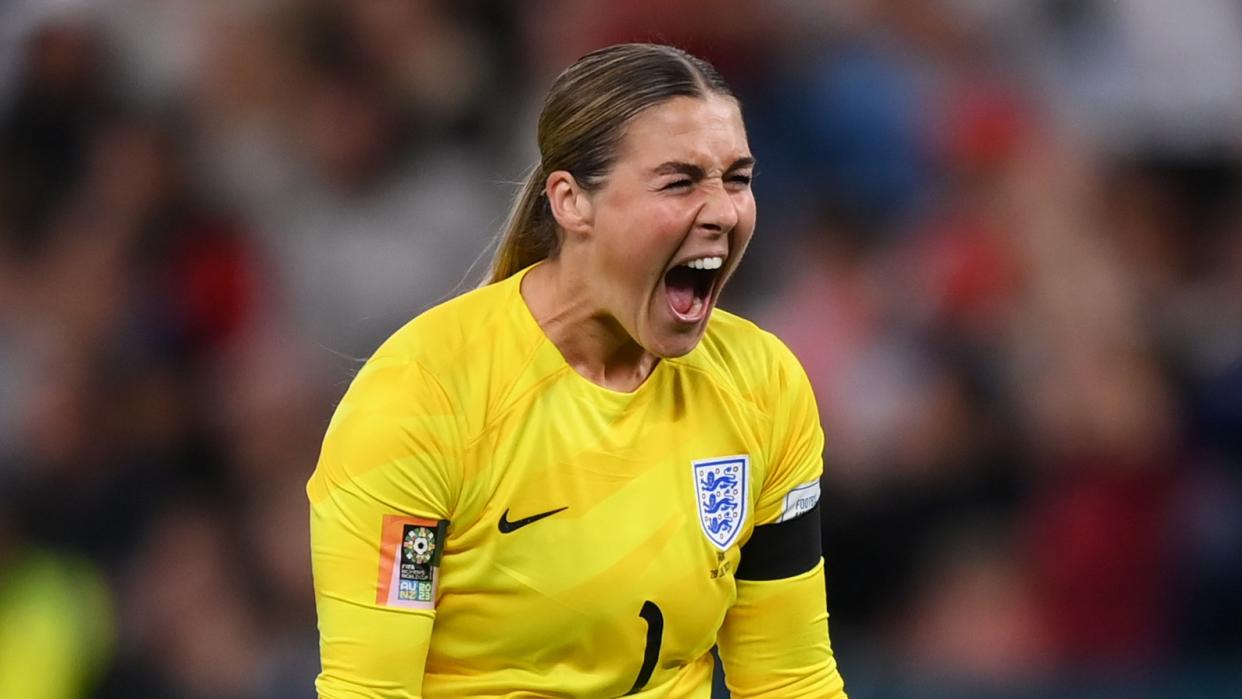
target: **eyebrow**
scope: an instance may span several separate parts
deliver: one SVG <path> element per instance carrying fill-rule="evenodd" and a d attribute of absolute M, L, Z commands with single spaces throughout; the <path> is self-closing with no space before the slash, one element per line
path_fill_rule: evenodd
<path fill-rule="evenodd" d="M 680 174 L 696 179 L 702 179 L 705 175 L 704 169 L 695 164 L 678 161 L 668 161 L 654 168 L 652 172 L 657 175 Z M 755 158 L 747 156 L 737 159 L 724 170 L 728 172 L 755 165 Z"/>

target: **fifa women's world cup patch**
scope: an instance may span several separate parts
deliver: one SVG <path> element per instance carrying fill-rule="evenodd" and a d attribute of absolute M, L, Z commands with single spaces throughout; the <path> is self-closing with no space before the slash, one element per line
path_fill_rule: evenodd
<path fill-rule="evenodd" d="M 431 520 L 395 515 L 384 515 L 380 549 L 379 579 L 377 586 L 377 603 L 393 607 L 430 610 L 434 608 L 439 569 L 448 520 Z"/>
<path fill-rule="evenodd" d="M 699 518 L 704 532 L 709 540 L 723 552 L 733 544 L 743 527 L 749 507 L 749 455 L 738 455 L 692 461 L 692 467 Z"/>

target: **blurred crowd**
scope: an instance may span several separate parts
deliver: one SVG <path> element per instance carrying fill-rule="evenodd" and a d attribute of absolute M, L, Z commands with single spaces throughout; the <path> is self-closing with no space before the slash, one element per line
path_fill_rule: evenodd
<path fill-rule="evenodd" d="M 534 122 L 544 90 L 558 71 L 591 48 L 629 39 L 673 43 L 712 60 L 740 92 L 758 170 L 759 233 L 724 304 L 779 334 L 799 355 L 816 389 L 826 434 L 824 527 L 832 633 L 851 697 L 1242 697 L 1242 71 L 1242 7 L 1231 0 L 855 0 L 465 1 L 407 0 L 12 0 L 0 5 L 0 697 L 258 699 L 310 696 L 318 662 L 304 489 L 331 409 L 366 356 L 409 317 L 478 283 L 522 170 L 535 160 Z"/>

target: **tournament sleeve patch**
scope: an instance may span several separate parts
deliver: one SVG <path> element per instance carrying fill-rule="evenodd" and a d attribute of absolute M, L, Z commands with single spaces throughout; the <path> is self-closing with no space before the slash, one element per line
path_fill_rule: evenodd
<path fill-rule="evenodd" d="M 740 561 L 735 575 L 736 579 L 753 581 L 776 580 L 792 577 L 810 570 L 817 565 L 822 555 L 819 504 L 815 503 L 808 511 L 795 518 L 778 523 L 756 526 L 750 538 L 742 547 Z"/>
<path fill-rule="evenodd" d="M 376 603 L 400 608 L 433 610 L 437 591 L 438 571 L 448 520 L 431 520 L 395 515 L 384 515 L 380 547 L 380 561 Z"/>
<path fill-rule="evenodd" d="M 806 512 L 810 511 L 818 502 L 820 498 L 820 483 L 817 479 L 808 483 L 797 486 L 790 490 L 785 497 L 781 514 L 775 522 L 779 523 L 794 519 Z"/>

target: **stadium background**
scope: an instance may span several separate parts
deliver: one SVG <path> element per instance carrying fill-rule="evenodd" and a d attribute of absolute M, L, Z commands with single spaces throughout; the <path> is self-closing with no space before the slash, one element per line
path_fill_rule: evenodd
<path fill-rule="evenodd" d="M 575 2 L 10 0 L 0 5 L 0 697 L 308 697 L 317 661 L 304 489 L 329 412 L 363 357 L 408 317 L 474 283 L 532 148 L 537 101 L 556 72 L 589 49 L 621 40 L 669 41 L 712 59 L 741 92 L 758 167 L 759 233 L 725 304 L 781 334 L 801 357 L 816 387 L 827 432 L 825 530 L 833 640 L 853 699 L 969 697 L 1242 697 L 1242 234 L 1239 165 L 1242 118 L 1242 10 L 1232 0 L 634 1 Z"/>

